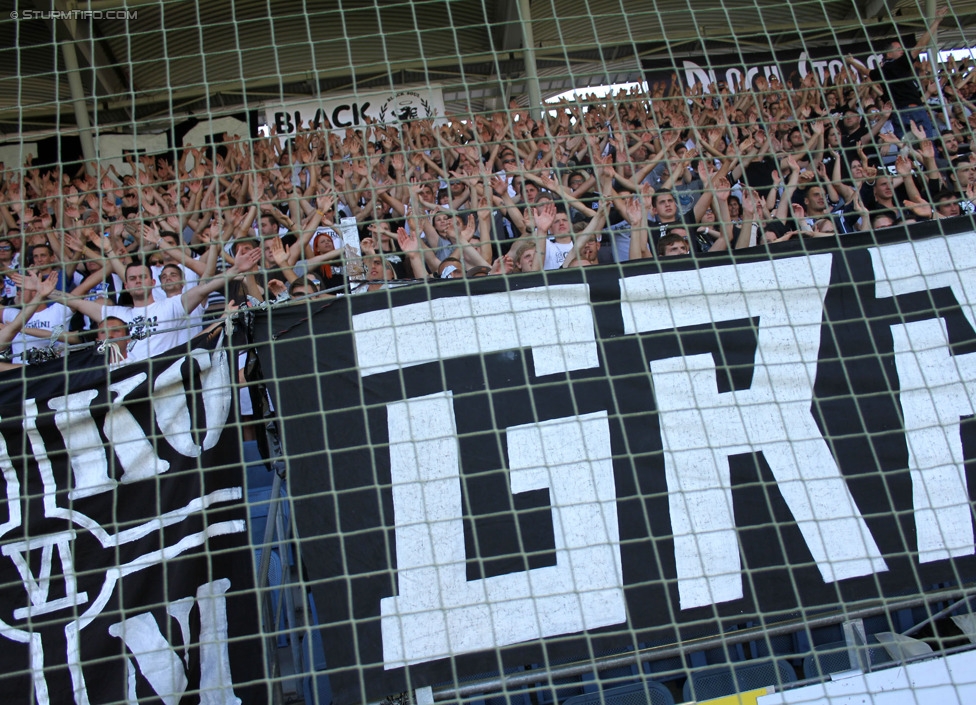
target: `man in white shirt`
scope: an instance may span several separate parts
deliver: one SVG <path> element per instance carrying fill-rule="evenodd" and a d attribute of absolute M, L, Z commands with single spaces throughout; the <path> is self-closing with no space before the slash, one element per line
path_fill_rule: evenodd
<path fill-rule="evenodd" d="M 531 234 L 520 237 L 521 242 L 517 245 L 520 259 L 527 249 L 523 242 L 534 240 L 536 255 L 525 262 L 520 262 L 522 272 L 559 269 L 568 255 L 573 249 L 574 242 L 572 225 L 567 214 L 558 210 L 554 203 L 548 199 L 533 208 L 533 219 L 534 229 Z"/>
<path fill-rule="evenodd" d="M 226 280 L 254 268 L 260 259 L 261 250 L 253 250 L 238 257 L 234 265 L 217 277 L 189 289 L 180 295 L 157 301 L 153 299 L 152 291 L 156 284 L 149 267 L 143 263 L 131 263 L 125 269 L 125 286 L 132 298 L 133 306 L 104 306 L 84 299 L 66 298 L 64 302 L 73 309 L 82 313 L 99 322 L 110 316 L 124 321 L 128 327 L 130 339 L 128 351 L 128 360 L 144 360 L 189 342 L 191 323 L 190 315 L 194 309 L 206 300 L 209 294 L 223 286 Z M 211 250 L 208 256 L 212 258 L 215 253 Z"/>
<path fill-rule="evenodd" d="M 35 348 L 44 348 L 50 346 L 53 330 L 59 326 L 66 328 L 72 314 L 68 308 L 59 303 L 48 303 L 45 296 L 55 289 L 58 279 L 57 273 L 50 273 L 46 279 L 42 279 L 33 272 L 29 272 L 16 290 L 16 300 L 20 307 L 8 307 L 2 310 L 2 335 L 3 343 L 9 343 L 11 350 L 11 361 L 16 364 L 22 364 L 27 350 Z M 78 339 L 63 329 L 57 338 L 69 342 L 76 342 Z M 34 296 L 38 289 L 44 287 L 43 296 Z M 22 286 L 28 286 L 27 291 L 23 290 Z"/>

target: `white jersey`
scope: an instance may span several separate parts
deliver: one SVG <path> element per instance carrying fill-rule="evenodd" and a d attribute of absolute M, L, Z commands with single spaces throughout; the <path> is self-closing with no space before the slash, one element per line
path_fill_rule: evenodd
<path fill-rule="evenodd" d="M 559 269 L 569 254 L 573 250 L 574 244 L 572 241 L 565 243 L 561 243 L 551 240 L 546 243 L 546 249 L 543 269 L 548 270 Z"/>
<path fill-rule="evenodd" d="M 51 341 L 49 337 L 37 337 L 30 335 L 28 331 L 32 329 L 51 331 L 57 326 L 62 326 L 66 328 L 73 314 L 71 310 L 62 304 L 54 302 L 49 304 L 42 310 L 36 311 L 11 343 L 12 361 L 16 363 L 22 363 L 24 353 L 28 349 L 49 347 Z M 5 325 L 10 323 L 16 318 L 20 311 L 16 306 L 3 309 L 3 321 Z"/>
<path fill-rule="evenodd" d="M 130 337 L 128 355 L 129 359 L 143 360 L 187 343 L 190 338 L 190 321 L 183 304 L 182 297 L 172 297 L 138 307 L 112 306 L 102 306 L 103 319 L 110 316 L 123 320 L 127 324 Z"/>

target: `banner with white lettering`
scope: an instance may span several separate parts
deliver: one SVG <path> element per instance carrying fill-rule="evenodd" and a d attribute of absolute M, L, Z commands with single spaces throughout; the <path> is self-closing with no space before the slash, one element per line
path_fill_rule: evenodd
<path fill-rule="evenodd" d="M 976 234 L 969 219 L 931 223 L 913 231 L 794 243 L 775 251 L 623 265 L 409 287 L 277 310 L 256 325 L 263 369 L 274 373 L 272 388 L 281 424 L 302 554 L 313 586 L 336 703 L 371 701 L 393 692 L 634 647 L 720 633 L 734 625 L 788 618 L 850 602 L 921 593 L 938 584 L 976 579 L 972 507 L 976 453 Z"/>
<path fill-rule="evenodd" d="M 5 500 L 0 517 L 0 702 L 13 703 L 217 703 L 266 702 L 257 607 L 244 505 L 239 443 L 232 421 L 231 363 L 219 335 L 187 352 L 110 370 L 100 353 L 75 351 L 66 359 L 5 373 L 0 380 L 0 466 Z"/>
<path fill-rule="evenodd" d="M 846 44 L 839 50 L 837 45 L 799 49 L 779 48 L 775 52 L 751 51 L 747 54 L 733 53 L 724 54 L 718 53 L 682 58 L 680 62 L 651 58 L 643 59 L 642 66 L 645 80 L 651 84 L 661 82 L 670 85 L 675 75 L 685 91 L 692 89 L 697 81 L 705 87 L 713 86 L 711 92 L 715 93 L 724 88 L 733 94 L 741 87 L 755 88 L 755 79 L 762 78 L 769 80 L 777 78 L 784 84 L 798 88 L 811 73 L 816 79 L 816 85 L 823 85 L 835 79 L 845 67 L 844 56 L 850 54 L 859 58 L 871 69 L 876 68 L 883 58 L 879 50 L 886 45 L 881 38 L 873 45 L 863 42 Z"/>

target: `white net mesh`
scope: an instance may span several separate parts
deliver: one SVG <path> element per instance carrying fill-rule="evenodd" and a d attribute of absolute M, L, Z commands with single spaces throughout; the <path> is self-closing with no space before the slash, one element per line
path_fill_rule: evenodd
<path fill-rule="evenodd" d="M 172 0 L 63 2 L 34 0 L 0 13 L 0 252 L 6 376 L 0 380 L 0 458 L 7 498 L 0 520 L 0 633 L 5 645 L 0 690 L 10 702 L 295 702 L 458 701 L 520 704 L 701 701 L 751 691 L 742 702 L 851 702 L 851 692 L 919 701 L 971 702 L 976 691 L 971 594 L 976 567 L 970 475 L 976 455 L 976 263 L 972 7 L 911 2 L 595 2 L 587 0 L 281 3 Z"/>

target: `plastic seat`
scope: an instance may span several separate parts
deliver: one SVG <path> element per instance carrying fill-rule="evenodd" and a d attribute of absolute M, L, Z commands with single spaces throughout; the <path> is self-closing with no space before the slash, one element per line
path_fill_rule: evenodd
<path fill-rule="evenodd" d="M 555 669 L 559 666 L 568 663 L 576 662 L 576 659 L 550 661 L 550 668 L 540 664 L 533 664 L 528 670 L 533 671 L 539 670 L 539 682 L 534 687 L 534 697 L 538 705 L 552 705 L 556 703 L 561 703 L 570 698 L 585 693 L 581 675 L 558 677 L 552 677 L 549 669 Z"/>
<path fill-rule="evenodd" d="M 505 692 L 486 693 L 483 698 L 467 699 L 463 701 L 464 705 L 532 705 L 532 701 L 526 688 L 522 686 Z M 486 672 L 459 679 L 458 685 L 498 677 L 498 672 Z M 503 674 L 507 675 L 524 671 L 522 667 L 511 667 L 506 669 Z M 435 689 L 446 684 L 436 684 Z M 459 705 L 461 701 L 456 701 Z"/>
<path fill-rule="evenodd" d="M 608 689 L 624 685 L 633 685 L 628 681 L 641 681 L 641 665 L 635 662 L 623 666 L 607 667 L 597 670 L 596 675 L 591 672 L 583 675 L 582 679 L 585 684 L 584 692 L 597 692 L 603 688 L 604 683 Z M 632 647 L 622 648 L 595 653 L 595 657 L 616 656 L 635 652 Z"/>
<path fill-rule="evenodd" d="M 640 682 L 589 693 L 571 698 L 565 701 L 562 705 L 674 705 L 674 700 L 669 690 L 662 683 L 650 680 Z"/>
<path fill-rule="evenodd" d="M 852 670 L 847 643 L 843 641 L 833 642 L 833 643 L 818 645 L 804 657 L 802 667 L 805 678 L 827 677 L 829 674 Z M 860 654 L 867 650 L 867 657 L 871 666 L 883 664 L 891 661 L 891 657 L 880 644 L 875 643 L 864 646 L 855 647 Z"/>
<path fill-rule="evenodd" d="M 693 700 L 702 701 L 748 691 L 768 686 L 796 682 L 797 678 L 794 669 L 785 661 L 756 661 L 694 672 L 684 685 L 683 696 L 685 701 Z"/>

